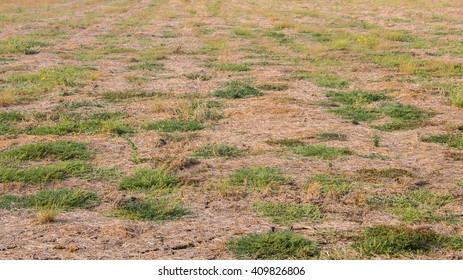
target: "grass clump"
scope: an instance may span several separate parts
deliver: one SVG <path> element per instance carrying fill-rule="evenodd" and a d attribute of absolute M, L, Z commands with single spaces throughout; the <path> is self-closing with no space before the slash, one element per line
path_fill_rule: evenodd
<path fill-rule="evenodd" d="M 60 160 L 86 160 L 92 158 L 93 154 L 88 150 L 84 144 L 70 141 L 56 141 L 54 142 L 47 142 L 26 144 L 0 152 L 0 160 L 5 161 L 14 161 L 37 160 L 48 158 L 52 158 Z"/>
<path fill-rule="evenodd" d="M 184 76 L 191 80 L 208 81 L 212 79 L 213 77 L 212 75 L 202 72 L 198 72 L 200 73 L 189 73 Z"/>
<path fill-rule="evenodd" d="M 382 255 L 394 257 L 404 256 L 408 256 L 411 254 L 424 254 L 435 248 L 437 249 L 442 248 L 459 249 L 463 248 L 463 238 L 437 234 L 433 231 L 428 229 L 422 229 L 416 230 L 399 226 L 389 226 L 381 225 L 365 229 L 363 235 L 360 236 L 358 241 L 353 244 L 354 249 L 363 254 L 372 257 Z"/>
<path fill-rule="evenodd" d="M 103 133 L 109 133 L 117 135 L 129 134 L 133 133 L 133 130 L 127 123 L 119 121 L 111 120 L 102 121 L 100 120 L 82 120 L 78 121 L 68 120 L 64 120 L 66 121 L 61 121 L 54 125 L 46 125 L 34 127 L 30 129 L 21 132 L 31 135 L 59 135 L 82 134 L 90 134 L 88 135 Z"/>
<path fill-rule="evenodd" d="M 101 104 L 85 101 L 81 102 L 64 102 L 55 107 L 54 110 L 60 110 L 65 109 L 73 111 L 74 110 L 81 108 L 89 108 L 94 107 L 99 108 L 103 107 Z"/>
<path fill-rule="evenodd" d="M 391 131 L 406 130 L 410 130 L 418 128 L 422 125 L 422 121 L 416 121 L 396 120 L 392 120 L 382 125 L 372 126 L 375 128 L 381 131 Z"/>
<path fill-rule="evenodd" d="M 277 145 L 289 147 L 295 147 L 300 146 L 305 144 L 304 142 L 298 139 L 279 139 L 277 140 L 269 140 L 265 142 L 269 144 L 270 145 Z"/>
<path fill-rule="evenodd" d="M 384 92 L 369 92 L 357 90 L 352 90 L 354 91 L 347 92 L 333 91 L 329 91 L 326 95 L 332 102 L 353 106 L 367 104 L 374 102 L 390 99 Z"/>
<path fill-rule="evenodd" d="M 121 203 L 117 209 L 110 213 L 110 215 L 118 218 L 131 220 L 154 221 L 161 221 L 176 220 L 191 213 L 182 207 L 181 204 L 170 199 L 153 199 L 145 198 L 143 199 L 131 198 Z"/>
<path fill-rule="evenodd" d="M 381 105 L 380 109 L 382 113 L 391 118 L 391 121 L 383 125 L 375 126 L 375 128 L 384 131 L 408 130 L 417 128 L 421 126 L 424 120 L 431 118 L 435 114 L 423 111 L 411 105 L 398 103 L 395 103 L 386 103 Z"/>
<path fill-rule="evenodd" d="M 451 90 L 449 94 L 449 99 L 450 103 L 457 107 L 462 108 L 463 108 L 463 87 L 459 87 Z"/>
<path fill-rule="evenodd" d="M 394 102 L 395 103 L 386 103 L 381 105 L 381 111 L 386 115 L 394 119 L 403 120 L 412 120 L 414 121 L 427 119 L 433 116 L 433 113 L 425 112 L 411 105 Z"/>
<path fill-rule="evenodd" d="M 145 91 L 133 89 L 134 90 L 120 91 L 110 91 L 104 92 L 100 95 L 106 100 L 116 102 L 116 101 L 120 101 L 132 99 L 138 99 L 163 96 L 165 94 L 164 93 L 149 91 Z"/>
<path fill-rule="evenodd" d="M 271 222 L 284 226 L 288 226 L 295 222 L 299 222 L 303 221 L 310 222 L 317 222 L 321 220 L 322 216 L 319 207 L 309 204 L 300 204 L 278 203 L 258 203 L 254 205 L 254 209 L 259 212 L 264 216 L 270 219 Z"/>
<path fill-rule="evenodd" d="M 319 157 L 323 159 L 330 160 L 345 156 L 351 155 L 355 154 L 352 151 L 346 148 L 340 148 L 332 147 L 324 145 L 318 145 L 306 144 L 293 148 L 293 151 L 297 154 L 308 157 Z"/>
<path fill-rule="evenodd" d="M 447 194 L 439 194 L 431 192 L 427 190 L 416 190 L 393 196 L 383 197 L 374 196 L 368 199 L 367 198 L 367 203 L 375 207 L 387 207 L 387 211 L 388 211 L 396 215 L 402 220 L 408 223 L 427 222 L 436 222 L 452 218 L 452 215 L 438 213 L 438 209 L 450 202 L 455 198 L 451 195 Z"/>
<path fill-rule="evenodd" d="M 230 158 L 240 156 L 243 154 L 243 150 L 235 146 L 222 145 L 212 144 L 211 144 L 203 146 L 195 151 L 194 156 L 204 158 L 217 157 L 221 157 Z"/>
<path fill-rule="evenodd" d="M 342 176 L 336 175 L 328 175 L 318 174 L 310 179 L 309 182 L 317 187 L 318 192 L 324 195 L 334 194 L 337 197 L 342 197 L 350 193 L 355 187 Z"/>
<path fill-rule="evenodd" d="M 347 119 L 351 120 L 354 122 L 370 122 L 374 120 L 378 119 L 381 117 L 381 113 L 378 109 L 374 108 L 369 108 L 346 106 L 328 110 L 330 112 L 339 115 L 344 118 Z"/>
<path fill-rule="evenodd" d="M 297 72 L 293 73 L 292 78 L 299 80 L 308 80 L 315 84 L 316 86 L 328 88 L 345 88 L 349 86 L 349 82 L 343 79 L 335 73 L 329 73 L 320 71 L 310 72 L 303 71 L 301 72 Z"/>
<path fill-rule="evenodd" d="M 235 170 L 230 176 L 230 184 L 234 186 L 243 186 L 247 188 L 257 190 L 266 189 L 274 187 L 281 185 L 288 184 L 292 182 L 291 178 L 284 175 L 283 171 L 281 169 L 272 167 L 252 167 L 250 168 L 244 168 Z"/>
<path fill-rule="evenodd" d="M 169 192 L 173 189 L 177 188 L 180 183 L 180 179 L 176 176 L 169 173 L 163 170 L 141 169 L 137 169 L 133 175 L 124 177 L 120 183 L 119 187 L 124 190 L 149 190 Z"/>
<path fill-rule="evenodd" d="M 4 123 L 17 122 L 21 121 L 24 119 L 24 115 L 22 113 L 14 111 L 10 111 L 12 112 L 0 112 L 0 123 Z"/>
<path fill-rule="evenodd" d="M 462 150 L 463 148 L 463 133 L 456 133 L 454 134 L 445 134 L 432 136 L 422 137 L 420 141 L 432 143 L 437 143 L 446 145 L 450 147 L 456 148 Z"/>
<path fill-rule="evenodd" d="M 164 65 L 160 63 L 146 62 L 144 63 L 138 64 L 129 66 L 127 69 L 130 70 L 136 70 L 153 71 L 157 71 L 162 70 L 164 69 Z"/>
<path fill-rule="evenodd" d="M 316 137 L 318 140 L 325 141 L 347 141 L 347 135 L 339 133 L 325 132 L 324 133 L 320 133 L 316 135 Z"/>
<path fill-rule="evenodd" d="M 284 91 L 288 89 L 290 87 L 286 84 L 262 84 L 257 87 L 262 90 L 277 91 Z"/>
<path fill-rule="evenodd" d="M 33 39 L 18 39 L 15 38 L 7 40 L 3 41 L 0 41 L 0 54 L 20 54 L 31 55 L 39 53 L 40 52 L 36 49 L 39 47 L 43 47 L 48 45 L 47 43 Z"/>
<path fill-rule="evenodd" d="M 246 83 L 238 81 L 235 81 L 227 83 L 226 87 L 222 89 L 215 91 L 211 94 L 216 97 L 231 99 L 245 98 L 249 97 L 262 96 L 263 94 L 258 90 Z"/>
<path fill-rule="evenodd" d="M 316 247 L 316 243 L 306 239 L 301 236 L 289 231 L 284 231 L 282 232 L 271 232 L 256 234 L 251 234 L 238 238 L 228 240 L 227 245 L 228 249 L 239 259 L 270 260 L 299 259 L 311 259 L 319 255 Z"/>
<path fill-rule="evenodd" d="M 9 195 L 4 195 L 0 196 L 0 208 L 35 208 L 52 207 L 57 210 L 70 210 L 78 208 L 90 208 L 98 205 L 99 199 L 96 193 L 79 189 L 52 189 L 48 190 L 41 190 L 33 194 L 21 196 Z"/>
<path fill-rule="evenodd" d="M 15 182 L 20 182 L 34 184 L 43 184 L 58 180 L 63 180 L 70 177 L 85 177 L 91 175 L 94 170 L 92 166 L 80 161 L 68 161 L 64 162 L 60 162 L 42 166 L 36 166 L 24 168 L 20 168 L 0 167 L 0 183 Z"/>
<path fill-rule="evenodd" d="M 173 132 L 177 131 L 184 132 L 200 130 L 204 128 L 199 121 L 195 120 L 161 120 L 148 124 L 146 124 L 142 127 L 147 130 L 156 130 L 162 132 Z"/>

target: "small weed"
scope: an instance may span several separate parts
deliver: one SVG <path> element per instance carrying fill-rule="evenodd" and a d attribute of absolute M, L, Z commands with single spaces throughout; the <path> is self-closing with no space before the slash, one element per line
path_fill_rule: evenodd
<path fill-rule="evenodd" d="M 94 192 L 81 190 L 82 189 L 52 189 L 48 190 L 42 190 L 30 195 L 21 196 L 5 195 L 0 196 L 0 208 L 37 208 L 48 207 L 52 205 L 54 209 L 64 211 L 79 208 L 90 208 L 98 205 L 99 201 L 98 197 Z"/>
<path fill-rule="evenodd" d="M 222 89 L 214 91 L 212 95 L 216 97 L 231 99 L 245 98 L 249 97 L 262 96 L 263 94 L 258 90 L 254 88 L 246 83 L 238 81 L 235 81 L 227 83 L 226 87 Z"/>
<path fill-rule="evenodd" d="M 434 248 L 443 248 L 459 249 L 463 248 L 463 238 L 443 235 L 438 234 L 428 229 L 423 229 L 415 230 L 400 226 L 389 226 L 382 225 L 365 229 L 363 235 L 359 237 L 359 240 L 353 244 L 353 248 L 359 252 L 368 256 L 374 256 L 383 255 L 395 257 L 406 256 L 412 254 L 423 254 L 428 252 Z"/>
<path fill-rule="evenodd" d="M 56 206 L 52 205 L 48 205 L 46 206 L 39 207 L 36 209 L 37 213 L 37 220 L 39 224 L 44 224 L 51 223 L 55 221 L 57 216 L 60 214 L 60 210 L 57 209 Z"/>
<path fill-rule="evenodd" d="M 143 128 L 147 130 L 157 130 L 161 132 L 176 132 L 174 131 L 184 132 L 200 130 L 204 128 L 201 124 L 201 123 L 195 120 L 160 120 L 155 122 L 148 124 L 143 125 Z"/>
<path fill-rule="evenodd" d="M 123 178 L 119 185 L 120 188 L 124 190 L 151 190 L 159 192 L 166 192 L 168 193 L 179 186 L 181 180 L 176 176 L 172 175 L 163 170 L 141 169 L 137 169 L 132 176 L 128 176 Z"/>
<path fill-rule="evenodd" d="M 380 145 L 381 141 L 381 136 L 379 135 L 375 135 L 372 140 L 373 140 L 373 145 L 376 147 L 380 147 L 381 143 Z"/>
<path fill-rule="evenodd" d="M 121 205 L 115 210 L 110 213 L 110 215 L 118 218 L 132 220 L 155 221 L 159 222 L 160 221 L 176 220 L 191 213 L 182 207 L 181 204 L 170 199 L 143 199 L 131 198 L 121 203 Z"/>
<path fill-rule="evenodd" d="M 270 222 L 285 226 L 288 226 L 295 222 L 317 222 L 321 220 L 322 216 L 319 207 L 309 204 L 299 204 L 277 203 L 258 203 L 254 205 L 254 209 L 259 212 L 264 216 L 270 219 Z"/>
<path fill-rule="evenodd" d="M 331 147 L 324 145 L 318 145 L 307 144 L 299 146 L 292 148 L 294 152 L 303 156 L 312 157 L 319 157 L 323 159 L 330 160 L 354 154 L 352 151 L 346 148 L 341 148 Z"/>
<path fill-rule="evenodd" d="M 278 168 L 270 167 L 254 167 L 252 168 L 244 168 L 235 170 L 230 176 L 230 184 L 234 186 L 244 186 L 247 188 L 256 190 L 267 189 L 272 188 L 277 186 L 291 183 L 292 181 L 290 177 L 285 176 L 282 170 Z"/>
<path fill-rule="evenodd" d="M 237 157 L 243 155 L 243 150 L 235 146 L 234 146 L 210 144 L 204 146 L 200 148 L 195 151 L 194 156 L 199 157 L 205 158 L 216 157 L 223 157 L 228 158 Z"/>
<path fill-rule="evenodd" d="M 239 259 L 270 260 L 299 259 L 312 259 L 319 255 L 316 247 L 316 243 L 306 239 L 289 231 L 284 231 L 282 232 L 270 232 L 258 234 L 251 234 L 238 238 L 228 240 L 227 245 L 228 249 Z"/>

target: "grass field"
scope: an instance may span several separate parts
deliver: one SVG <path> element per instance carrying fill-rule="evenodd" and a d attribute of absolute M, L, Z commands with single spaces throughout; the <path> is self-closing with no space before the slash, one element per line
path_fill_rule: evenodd
<path fill-rule="evenodd" d="M 0 225 L 0 259 L 463 259 L 463 34 L 462 1 L 299 0 L 211 0 L 81 0 L 16 1 L 4 0 L 0 6 Z"/>

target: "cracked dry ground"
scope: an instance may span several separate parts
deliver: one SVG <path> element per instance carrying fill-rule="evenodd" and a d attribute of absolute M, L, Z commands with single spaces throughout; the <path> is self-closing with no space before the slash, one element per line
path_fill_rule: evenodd
<path fill-rule="evenodd" d="M 367 253 L 354 246 L 366 229 L 381 225 L 458 237 L 462 237 L 463 139 L 463 54 L 461 1 L 392 1 L 386 6 L 380 1 L 243 1 L 120 0 L 116 1 L 5 1 L 0 6 L 0 158 L 0 259 L 233 259 L 237 257 L 227 246 L 227 240 L 270 230 L 283 231 L 292 226 L 294 233 L 317 243 L 318 259 L 402 258 L 413 259 L 461 259 L 463 255 L 461 247 L 434 246 L 425 252 L 395 255 Z M 30 143 L 51 143 L 59 140 L 83 143 L 93 156 L 80 165 L 92 168 L 91 174 L 33 181 L 14 171 L 51 165 L 60 161 L 54 156 L 12 163 L 1 154 Z M 99 202 L 91 206 L 60 211 L 51 222 L 41 222 L 39 206 L 17 207 L 6 202 L 6 197 L 34 195 L 37 191 L 64 188 L 95 192 Z M 186 215 L 160 221 L 149 221 L 117 212 L 123 203 L 155 195 L 175 202 L 187 211 Z M 163 170 L 179 180 L 177 188 L 168 194 L 121 188 L 121 181 L 141 169 Z M 293 216 L 290 222 L 282 222 L 259 208 L 264 203 L 316 207 L 318 218 Z M 264 174 L 257 186 L 249 187 L 252 177 L 233 181 L 237 169 L 268 167 L 278 174 Z M 183 123 L 188 127 L 170 129 L 157 123 L 161 120 Z M 241 91 L 250 96 L 225 96 L 219 90 Z M 227 152 L 214 151 L 204 154 L 204 148 L 222 147 Z M 95 176 L 97 169 L 112 176 Z"/>

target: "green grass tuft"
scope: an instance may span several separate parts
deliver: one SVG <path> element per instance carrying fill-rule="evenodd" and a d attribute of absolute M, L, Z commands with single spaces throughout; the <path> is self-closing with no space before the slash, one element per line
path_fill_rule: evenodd
<path fill-rule="evenodd" d="M 291 178 L 284 175 L 283 171 L 281 169 L 272 167 L 253 167 L 251 168 L 244 168 L 235 170 L 230 176 L 230 184 L 236 186 L 243 186 L 250 189 L 258 190 L 270 188 L 275 187 L 281 185 L 288 184 L 292 182 Z"/>
<path fill-rule="evenodd" d="M 183 208 L 180 203 L 177 202 L 170 199 L 143 199 L 131 198 L 121 203 L 121 205 L 115 210 L 110 213 L 111 216 L 117 217 L 123 219 L 132 220 L 155 221 L 161 221 L 176 220 L 191 213 L 191 212 Z"/>
<path fill-rule="evenodd" d="M 343 79 L 336 74 L 322 71 L 309 72 L 303 71 L 301 72 L 296 72 L 292 74 L 292 78 L 299 80 L 308 80 L 315 84 L 316 86 L 328 88 L 345 88 L 349 86 L 349 82 Z"/>
<path fill-rule="evenodd" d="M 139 64 L 135 65 L 132 65 L 127 68 L 129 70 L 136 70 L 153 71 L 157 71 L 162 70 L 165 68 L 163 64 L 159 63 L 147 62 Z"/>
<path fill-rule="evenodd" d="M 370 92 L 355 90 L 348 92 L 333 91 L 329 91 L 326 95 L 332 102 L 353 106 L 357 105 L 368 104 L 379 101 L 390 99 L 384 92 Z"/>
<path fill-rule="evenodd" d="M 56 209 L 61 210 L 70 210 L 78 208 L 89 208 L 98 205 L 99 201 L 98 197 L 94 192 L 77 189 L 56 189 L 52 190 L 42 190 L 30 195 L 21 196 L 5 195 L 0 196 L 0 208 L 40 208 L 48 206 L 52 206 Z"/>
<path fill-rule="evenodd" d="M 245 63 L 241 64 L 223 63 L 219 64 L 212 65 L 215 70 L 222 71 L 238 71 L 236 72 L 250 71 L 251 69 L 248 64 Z"/>
<path fill-rule="evenodd" d="M 256 203 L 253 208 L 264 216 L 270 219 L 271 222 L 284 226 L 288 226 L 295 222 L 317 222 L 321 220 L 322 216 L 319 207 L 309 204 L 300 204 L 278 203 Z"/>
<path fill-rule="evenodd" d="M 133 99 L 140 99 L 153 97 L 157 97 L 165 95 L 166 94 L 158 92 L 150 91 L 145 91 L 133 89 L 134 90 L 120 91 L 109 91 L 101 93 L 101 96 L 106 100 L 114 102 Z"/>
<path fill-rule="evenodd" d="M 458 133 L 454 134 L 445 134 L 434 136 L 421 137 L 421 141 L 425 142 L 436 143 L 444 144 L 450 147 L 456 148 L 462 150 L 463 148 L 463 133 Z"/>
<path fill-rule="evenodd" d="M 388 116 L 395 119 L 404 120 L 424 120 L 429 118 L 433 116 L 433 114 L 428 112 L 423 111 L 411 105 L 398 103 L 384 103 L 380 108 L 383 113 Z"/>
<path fill-rule="evenodd" d="M 194 152 L 194 156 L 199 157 L 205 158 L 216 157 L 221 157 L 230 158 L 239 156 L 243 155 L 243 150 L 235 146 L 234 146 L 210 144 L 202 147 L 198 149 Z"/>
<path fill-rule="evenodd" d="M 14 161 L 37 160 L 48 158 L 54 158 L 60 160 L 87 160 L 93 158 L 93 153 L 87 150 L 86 146 L 84 144 L 70 141 L 56 141 L 54 142 L 46 142 L 26 144 L 0 152 L 0 161 Z"/>
<path fill-rule="evenodd" d="M 318 185 L 318 191 L 324 195 L 333 194 L 337 197 L 342 197 L 348 194 L 356 188 L 342 176 L 336 175 L 327 175 L 319 174 L 309 179 L 310 183 Z"/>
<path fill-rule="evenodd" d="M 0 123 L 18 122 L 23 120 L 24 118 L 23 114 L 19 112 L 13 111 L 9 112 L 0 112 Z"/>
<path fill-rule="evenodd" d="M 258 86 L 258 88 L 262 90 L 277 91 L 284 91 L 288 89 L 290 87 L 286 84 L 263 84 Z"/>
<path fill-rule="evenodd" d="M 268 260 L 302 259 L 311 259 L 317 257 L 318 253 L 315 242 L 306 239 L 289 231 L 284 231 L 282 232 L 270 232 L 258 234 L 251 234 L 238 238 L 228 240 L 227 246 L 231 252 L 239 259 Z"/>
<path fill-rule="evenodd" d="M 148 124 L 146 124 L 142 127 L 147 130 L 157 130 L 163 132 L 173 132 L 177 131 L 184 132 L 200 130 L 204 128 L 201 124 L 201 123 L 195 120 L 161 120 Z"/>
<path fill-rule="evenodd" d="M 226 87 L 222 89 L 214 91 L 212 95 L 216 97 L 231 99 L 245 98 L 249 97 L 262 96 L 263 94 L 258 90 L 247 84 L 243 82 L 238 81 L 235 81 L 227 83 Z"/>
<path fill-rule="evenodd" d="M 292 148 L 294 152 L 303 156 L 312 157 L 319 157 L 323 159 L 330 160 L 354 154 L 352 151 L 346 148 L 341 148 L 331 147 L 324 145 L 318 145 L 307 144 L 299 146 Z"/>
<path fill-rule="evenodd" d="M 164 192 L 170 192 L 174 189 L 178 187 L 180 183 L 180 179 L 176 176 L 170 174 L 163 170 L 141 169 L 137 169 L 133 175 L 124 177 L 120 183 L 119 187 L 124 190 L 150 190 Z"/>
<path fill-rule="evenodd" d="M 380 118 L 381 116 L 381 111 L 375 108 L 367 108 L 347 106 L 343 106 L 343 107 L 327 110 L 330 112 L 339 115 L 344 118 L 347 119 L 351 120 L 354 122 L 369 122 Z"/>
<path fill-rule="evenodd" d="M 83 178 L 93 175 L 94 169 L 92 166 L 80 161 L 65 161 L 43 166 L 36 166 L 24 168 L 20 168 L 0 167 L 0 183 L 13 182 L 22 182 L 32 184 L 43 184 L 58 180 L 63 180 L 70 177 L 83 177 Z"/>
<path fill-rule="evenodd" d="M 453 200 L 454 196 L 447 194 L 439 194 L 431 192 L 427 190 L 416 190 L 393 196 L 385 197 L 374 196 L 368 199 L 367 198 L 367 203 L 375 207 L 382 207 L 386 206 L 388 211 L 398 216 L 402 220 L 408 223 L 427 222 L 436 222 L 446 220 L 449 218 L 455 218 L 450 215 L 442 214 L 438 213 L 439 208 L 440 208 Z"/>
<path fill-rule="evenodd" d="M 424 254 L 435 248 L 449 248 L 457 250 L 463 248 L 463 238 L 443 235 L 438 234 L 428 229 L 415 230 L 403 227 L 389 226 L 382 225 L 365 229 L 363 235 L 359 237 L 359 240 L 353 244 L 353 248 L 362 254 L 373 257 L 383 255 L 395 257 L 404 256 L 410 256 L 410 254 Z"/>

